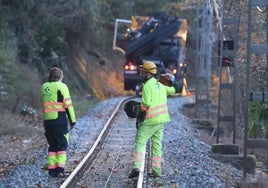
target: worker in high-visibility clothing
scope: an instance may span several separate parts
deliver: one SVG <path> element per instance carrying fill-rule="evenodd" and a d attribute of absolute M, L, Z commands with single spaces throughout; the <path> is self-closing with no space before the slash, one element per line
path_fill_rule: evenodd
<path fill-rule="evenodd" d="M 133 168 L 128 178 L 133 178 L 138 176 L 140 168 L 143 158 L 146 144 L 149 139 L 151 139 L 151 154 L 152 176 L 158 177 L 162 175 L 161 165 L 162 157 L 162 148 L 163 130 L 164 124 L 170 120 L 169 116 L 167 104 L 167 96 L 172 95 L 179 91 L 179 87 L 167 86 L 162 84 L 154 77 L 157 73 L 157 67 L 154 63 L 150 61 L 146 61 L 143 65 L 140 66 L 142 81 L 143 79 L 142 96 L 142 100 L 140 105 L 140 109 L 143 114 L 144 112 L 144 120 L 141 120 L 140 126 L 138 127 L 135 140 L 135 150 L 133 154 Z M 175 77 L 171 79 L 175 81 Z"/>
<path fill-rule="evenodd" d="M 67 148 L 69 139 L 68 126 L 68 122 L 69 120 L 71 130 L 75 125 L 76 121 L 75 114 L 71 99 L 67 85 L 62 82 L 63 76 L 63 72 L 60 68 L 54 67 L 50 69 L 47 82 L 43 83 L 41 90 L 43 106 L 43 113 L 45 133 L 46 138 L 49 145 L 48 151 L 47 162 L 47 166 L 49 175 L 53 177 L 64 177 L 65 175 L 64 170 L 67 157 Z"/>

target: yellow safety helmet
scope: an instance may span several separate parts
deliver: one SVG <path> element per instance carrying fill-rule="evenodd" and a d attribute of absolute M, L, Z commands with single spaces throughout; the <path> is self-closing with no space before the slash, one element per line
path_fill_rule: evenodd
<path fill-rule="evenodd" d="M 157 67 L 154 63 L 150 61 L 146 61 L 143 65 L 140 65 L 140 69 L 141 71 L 149 73 L 154 75 L 155 74 L 157 73 Z"/>

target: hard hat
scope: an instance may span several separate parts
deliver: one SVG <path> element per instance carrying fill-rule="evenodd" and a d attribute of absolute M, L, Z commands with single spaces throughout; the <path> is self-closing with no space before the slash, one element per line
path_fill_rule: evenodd
<path fill-rule="evenodd" d="M 142 65 L 140 65 L 140 70 L 144 72 L 145 72 L 152 74 L 156 74 L 157 73 L 157 69 L 156 65 L 152 62 L 151 61 L 147 61 Z"/>
<path fill-rule="evenodd" d="M 134 100 L 131 100 L 127 102 L 124 106 L 124 110 L 128 117 L 135 118 L 137 118 L 140 112 L 140 106 L 139 108 L 140 103 Z"/>
<path fill-rule="evenodd" d="M 48 80 L 49 82 L 58 81 L 62 79 L 63 77 L 63 72 L 60 68 L 56 67 L 54 67 L 50 69 L 49 72 Z"/>

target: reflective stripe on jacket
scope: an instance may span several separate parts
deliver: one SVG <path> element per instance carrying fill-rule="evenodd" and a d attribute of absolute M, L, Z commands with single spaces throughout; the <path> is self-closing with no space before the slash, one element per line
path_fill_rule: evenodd
<path fill-rule="evenodd" d="M 61 82 L 47 82 L 43 84 L 41 89 L 43 105 L 43 116 L 45 121 L 48 120 L 55 120 L 57 124 L 58 123 L 61 124 L 65 124 L 67 123 L 67 119 L 66 114 L 69 118 L 71 123 L 75 123 L 76 120 L 74 110 L 67 85 Z"/>
<path fill-rule="evenodd" d="M 147 124 L 153 125 L 156 124 L 164 123 L 169 121 L 169 115 L 167 105 L 167 96 L 170 95 L 175 94 L 175 88 L 166 86 L 157 81 L 156 79 L 152 77 L 144 83 L 142 90 L 142 98 L 141 109 L 142 111 L 146 111 L 146 117 L 142 125 Z"/>

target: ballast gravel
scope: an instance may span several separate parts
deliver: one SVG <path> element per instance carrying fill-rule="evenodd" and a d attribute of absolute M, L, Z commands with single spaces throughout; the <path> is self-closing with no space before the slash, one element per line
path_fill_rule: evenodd
<path fill-rule="evenodd" d="M 170 115 L 170 121 L 166 124 L 164 129 L 163 150 L 163 177 L 149 180 L 149 187 L 184 188 L 224 188 L 237 187 L 242 177 L 243 172 L 238 170 L 227 164 L 221 163 L 209 157 L 211 147 L 206 144 L 195 136 L 195 130 L 192 126 L 190 119 L 180 113 L 180 108 L 185 104 L 194 102 L 194 96 L 187 97 L 172 97 L 168 98 L 168 104 Z M 91 147 L 98 134 L 102 129 L 106 122 L 109 118 L 113 110 L 124 97 L 117 97 L 108 99 L 90 107 L 87 114 L 83 117 L 77 120 L 76 127 L 70 131 L 71 140 L 69 145 L 67 166 L 74 161 L 75 158 L 81 159 Z M 59 187 L 63 179 L 52 178 L 48 176 L 47 171 L 43 169 L 46 162 L 47 146 L 45 145 L 40 148 L 37 148 L 28 153 L 24 164 L 19 165 L 4 176 L 0 178 L 0 188 L 10 188 Z"/>

